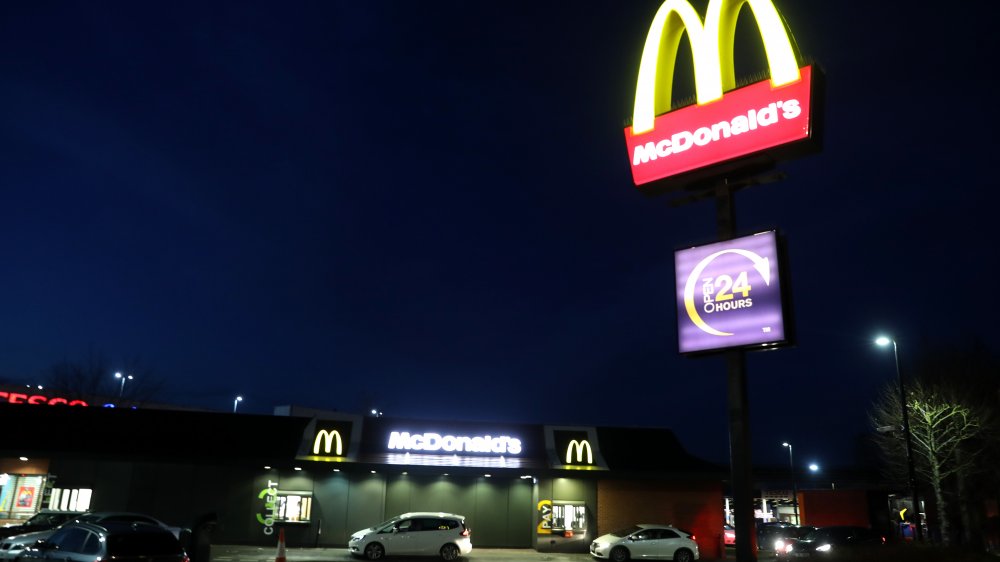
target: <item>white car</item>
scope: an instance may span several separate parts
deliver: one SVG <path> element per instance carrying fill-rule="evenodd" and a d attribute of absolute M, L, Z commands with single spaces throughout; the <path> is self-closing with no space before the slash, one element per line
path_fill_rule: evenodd
<path fill-rule="evenodd" d="M 699 549 L 694 536 L 688 532 L 669 525 L 647 524 L 641 524 L 600 536 L 591 543 L 590 552 L 595 558 L 609 559 L 615 562 L 622 562 L 632 559 L 674 560 L 678 562 L 690 562 L 699 558 Z"/>
<path fill-rule="evenodd" d="M 355 556 L 363 556 L 370 560 L 379 560 L 386 556 L 407 555 L 439 555 L 443 560 L 452 561 L 470 553 L 472 549 L 470 535 L 472 531 L 466 526 L 464 516 L 455 514 L 435 512 L 414 512 L 400 515 L 377 525 L 352 534 L 348 547 L 349 553 Z"/>

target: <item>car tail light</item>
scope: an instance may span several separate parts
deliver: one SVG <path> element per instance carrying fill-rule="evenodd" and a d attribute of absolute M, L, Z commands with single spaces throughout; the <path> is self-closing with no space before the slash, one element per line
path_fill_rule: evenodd
<path fill-rule="evenodd" d="M 691 534 L 689 538 L 692 540 L 696 540 L 696 536 L 693 534 Z"/>
<path fill-rule="evenodd" d="M 185 553 L 183 557 L 181 562 L 191 562 L 190 559 L 190 557 Z"/>
<path fill-rule="evenodd" d="M 461 531 L 461 536 L 466 537 L 470 536 L 471 532 L 469 528 L 464 528 L 462 532 Z"/>

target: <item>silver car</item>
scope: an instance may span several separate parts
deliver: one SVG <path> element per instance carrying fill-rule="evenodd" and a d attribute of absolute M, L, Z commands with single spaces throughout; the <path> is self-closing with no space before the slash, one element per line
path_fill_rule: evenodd
<path fill-rule="evenodd" d="M 403 514 L 369 528 L 356 532 L 351 536 L 348 547 L 350 554 L 364 557 L 370 560 L 379 560 L 386 556 L 407 555 L 439 555 L 443 560 L 452 561 L 470 553 L 472 549 L 470 537 L 471 531 L 466 525 L 464 516 L 455 514 L 436 512 L 415 512 Z"/>
<path fill-rule="evenodd" d="M 22 560 L 25 549 L 38 541 L 48 539 L 57 529 L 74 522 L 82 522 L 99 523 L 116 521 L 121 522 L 135 522 L 151 524 L 162 528 L 172 533 L 175 538 L 179 538 L 181 529 L 175 526 L 171 526 L 153 517 L 144 514 L 128 512 L 89 512 L 76 515 L 58 527 L 51 529 L 17 535 L 5 538 L 0 541 L 0 561 L 7 560 L 18 561 Z"/>
<path fill-rule="evenodd" d="M 623 562 L 632 559 L 674 560 L 678 562 L 690 562 L 699 558 L 699 549 L 694 537 L 691 533 L 669 525 L 647 524 L 641 524 L 603 535 L 593 541 L 590 548 L 591 555 L 597 558 L 609 559 L 615 562 Z"/>
<path fill-rule="evenodd" d="M 177 538 L 168 530 L 156 524 L 118 521 L 107 521 L 103 523 L 92 523 L 74 522 L 63 525 L 47 539 L 38 542 L 26 549 L 21 558 L 26 561 L 79 562 L 92 562 L 96 560 L 113 560 L 117 562 L 190 562 L 188 557 Z"/>

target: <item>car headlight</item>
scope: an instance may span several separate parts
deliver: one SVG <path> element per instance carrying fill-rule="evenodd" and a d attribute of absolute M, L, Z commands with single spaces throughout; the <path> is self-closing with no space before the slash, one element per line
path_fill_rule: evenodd
<path fill-rule="evenodd" d="M 816 549 L 817 552 L 826 552 L 831 550 L 832 549 L 832 545 L 828 544 L 819 545 Z"/>

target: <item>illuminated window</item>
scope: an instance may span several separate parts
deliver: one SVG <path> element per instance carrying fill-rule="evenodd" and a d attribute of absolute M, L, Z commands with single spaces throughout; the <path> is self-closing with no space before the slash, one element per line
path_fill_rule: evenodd
<path fill-rule="evenodd" d="M 86 511 L 90 509 L 92 494 L 92 489 L 69 489 L 53 488 L 49 502 L 49 509 L 65 511 Z"/>
<path fill-rule="evenodd" d="M 306 523 L 310 521 L 312 502 L 312 496 L 311 492 L 296 491 L 280 491 L 279 489 L 277 498 L 278 504 L 277 516 L 276 521 L 280 522 L 297 523 Z"/>
<path fill-rule="evenodd" d="M 582 504 L 567 503 L 555 503 L 552 507 L 552 529 L 558 531 L 567 531 L 582 532 L 587 529 L 587 519 L 586 506 Z"/>

